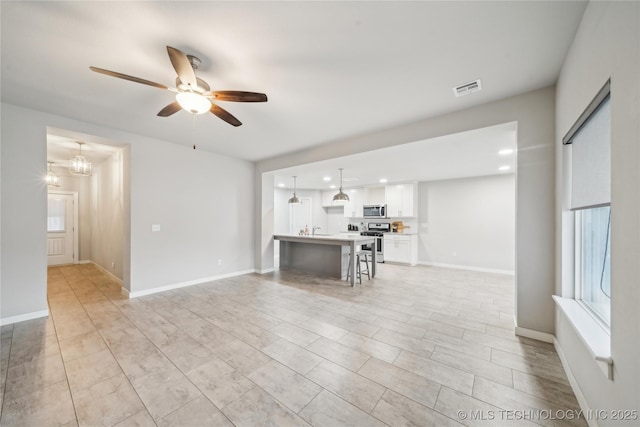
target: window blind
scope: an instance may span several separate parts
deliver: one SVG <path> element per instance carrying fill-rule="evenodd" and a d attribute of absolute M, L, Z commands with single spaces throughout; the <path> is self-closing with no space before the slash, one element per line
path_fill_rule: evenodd
<path fill-rule="evenodd" d="M 564 139 L 564 143 L 569 145 L 571 150 L 571 209 L 575 210 L 603 206 L 610 204 L 611 172 L 611 111 L 609 91 L 609 83 L 607 83 Z"/>

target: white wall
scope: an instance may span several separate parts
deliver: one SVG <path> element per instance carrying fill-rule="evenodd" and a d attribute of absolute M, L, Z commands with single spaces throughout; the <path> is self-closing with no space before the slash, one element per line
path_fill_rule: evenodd
<path fill-rule="evenodd" d="M 548 87 L 494 102 L 370 134 L 328 143 L 314 148 L 262 161 L 256 164 L 256 191 L 254 200 L 256 212 L 256 267 L 261 270 L 268 270 L 273 264 L 271 237 L 273 233 L 273 221 L 268 215 L 269 195 L 273 193 L 273 183 L 262 179 L 263 173 L 289 167 L 470 130 L 516 121 L 518 126 L 517 136 L 518 150 L 516 186 L 517 190 L 516 215 L 516 322 L 519 327 L 552 334 L 554 330 L 554 305 L 551 298 L 554 290 L 554 210 L 555 206 L 554 191 L 555 154 L 554 145 L 554 111 L 555 87 Z"/>
<path fill-rule="evenodd" d="M 120 150 L 100 163 L 94 166 L 91 181 L 92 187 L 89 219 L 91 226 L 91 260 L 119 278 L 123 280 L 124 213 L 123 151 Z"/>
<path fill-rule="evenodd" d="M 559 313 L 556 338 L 580 389 L 591 409 L 640 409 L 640 285 L 640 106 L 640 2 L 590 2 L 561 71 L 557 86 L 556 102 L 557 198 L 556 220 L 558 253 L 556 275 L 556 294 L 573 298 L 572 258 L 573 224 L 572 215 L 568 210 L 568 189 L 567 158 L 560 141 L 607 79 L 611 78 L 611 163 L 611 197 L 612 217 L 611 240 L 611 354 L 614 362 L 613 382 L 607 379 L 572 328 Z M 610 419 L 598 421 L 601 426 L 617 424 Z M 637 424 L 637 420 L 618 423 L 622 425 Z"/>
<path fill-rule="evenodd" d="M 326 207 L 325 210 L 327 217 L 327 234 L 335 234 L 341 232 L 347 231 L 349 219 L 344 217 L 344 207 L 340 206 L 335 207 Z"/>
<path fill-rule="evenodd" d="M 288 200 L 292 195 L 292 190 L 276 188 L 274 192 L 274 233 L 289 233 L 290 219 L 290 208 L 288 204 Z M 312 207 L 311 217 L 313 222 L 309 226 L 310 233 L 313 226 L 320 226 L 321 228 L 317 233 L 327 233 L 328 226 L 326 210 L 322 206 L 322 195 L 321 191 L 315 190 L 296 190 L 297 197 L 311 197 Z"/>
<path fill-rule="evenodd" d="M 216 276 L 254 270 L 253 248 L 254 238 L 253 215 L 254 165 L 249 162 L 192 149 L 189 144 L 181 145 L 7 104 L 2 104 L 1 215 L 1 295 L 0 316 L 4 319 L 46 311 L 46 185 L 43 178 L 46 174 L 46 135 L 48 126 L 94 137 L 91 142 L 104 143 L 116 141 L 123 145 L 129 144 L 130 157 L 124 159 L 124 241 L 123 282 L 134 294 L 168 286 L 201 280 Z M 151 224 L 161 224 L 162 231 L 151 233 Z"/>
<path fill-rule="evenodd" d="M 513 272 L 515 267 L 515 176 L 512 174 L 498 175 L 450 180 L 421 182 L 418 189 L 419 205 L 419 262 L 425 264 L 454 266 L 505 272 Z"/>

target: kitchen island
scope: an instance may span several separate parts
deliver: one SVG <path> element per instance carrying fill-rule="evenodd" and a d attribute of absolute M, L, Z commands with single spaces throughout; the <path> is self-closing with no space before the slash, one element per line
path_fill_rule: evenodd
<path fill-rule="evenodd" d="M 274 240 L 280 240 L 280 267 L 284 269 L 292 269 L 341 279 L 346 276 L 347 270 L 351 267 L 350 278 L 351 287 L 355 285 L 356 273 L 355 254 L 361 245 L 372 245 L 372 259 L 369 266 L 371 278 L 375 277 L 376 271 L 376 238 L 372 236 L 363 236 L 355 234 L 342 234 L 328 235 L 302 236 L 298 235 L 274 235 Z M 349 254 L 354 262 L 349 266 Z"/>

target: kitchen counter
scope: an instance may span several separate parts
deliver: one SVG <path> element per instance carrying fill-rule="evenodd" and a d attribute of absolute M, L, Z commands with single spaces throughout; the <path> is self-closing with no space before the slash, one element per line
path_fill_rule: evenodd
<path fill-rule="evenodd" d="M 375 248 L 376 238 L 369 236 L 362 236 L 357 233 L 340 233 L 331 235 L 318 234 L 314 236 L 304 236 L 288 234 L 274 235 L 274 240 L 280 240 L 280 267 L 320 274 L 342 279 L 346 275 L 347 269 L 351 267 L 350 279 L 351 285 L 355 286 L 356 270 L 356 263 L 348 264 L 349 254 L 354 261 L 355 254 L 358 247 L 364 244 L 370 244 L 374 245 L 370 267 L 371 278 L 375 277 L 376 269 L 376 252 Z"/>

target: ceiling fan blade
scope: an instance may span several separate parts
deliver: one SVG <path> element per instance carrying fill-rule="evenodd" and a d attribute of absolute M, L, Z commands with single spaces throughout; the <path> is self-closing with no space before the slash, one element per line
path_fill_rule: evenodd
<path fill-rule="evenodd" d="M 251 92 L 237 91 L 214 91 L 204 93 L 204 95 L 209 97 L 213 97 L 217 100 L 225 101 L 240 102 L 267 102 L 267 95 L 262 93 Z"/>
<path fill-rule="evenodd" d="M 181 51 L 173 47 L 167 46 L 167 50 L 169 55 L 170 60 L 181 82 L 195 89 L 198 85 L 195 73 L 186 55 Z"/>
<path fill-rule="evenodd" d="M 212 103 L 210 110 L 211 114 L 212 113 L 221 119 L 232 125 L 237 127 L 243 124 L 235 117 L 227 111 L 220 107 Z"/>
<path fill-rule="evenodd" d="M 164 85 L 147 80 L 120 73 L 96 67 L 90 66 L 90 69 L 95 72 L 110 76 L 119 78 L 139 83 L 166 90 L 170 90 L 170 88 Z"/>
<path fill-rule="evenodd" d="M 167 117 L 181 110 L 182 108 L 178 102 L 174 101 L 163 108 L 157 115 L 161 117 Z"/>

